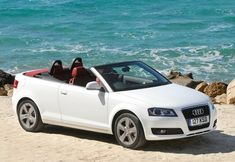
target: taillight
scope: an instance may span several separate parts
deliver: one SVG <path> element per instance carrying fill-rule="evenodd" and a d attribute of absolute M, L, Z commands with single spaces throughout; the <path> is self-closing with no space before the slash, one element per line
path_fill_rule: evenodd
<path fill-rule="evenodd" d="M 14 81 L 13 88 L 17 88 L 18 86 L 19 81 L 15 80 Z"/>

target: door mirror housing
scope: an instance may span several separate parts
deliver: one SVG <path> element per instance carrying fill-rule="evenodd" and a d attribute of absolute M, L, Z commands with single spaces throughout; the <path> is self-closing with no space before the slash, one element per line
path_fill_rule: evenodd
<path fill-rule="evenodd" d="M 97 81 L 91 81 L 93 82 L 88 82 L 86 86 L 86 89 L 89 90 L 101 90 L 102 89 L 101 85 L 96 82 Z"/>

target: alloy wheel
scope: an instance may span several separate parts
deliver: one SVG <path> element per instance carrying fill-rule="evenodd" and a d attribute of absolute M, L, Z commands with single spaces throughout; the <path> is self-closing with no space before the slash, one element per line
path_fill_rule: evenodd
<path fill-rule="evenodd" d="M 117 126 L 117 135 L 119 139 L 123 144 L 127 145 L 131 145 L 136 141 L 137 137 L 137 129 L 135 124 L 130 118 L 126 117 L 118 121 Z"/>
<path fill-rule="evenodd" d="M 23 103 L 25 104 L 21 105 L 19 113 L 19 117 L 20 121 L 25 128 L 29 129 L 33 127 L 34 127 L 34 126 L 36 122 L 36 115 L 35 108 L 29 103 Z"/>

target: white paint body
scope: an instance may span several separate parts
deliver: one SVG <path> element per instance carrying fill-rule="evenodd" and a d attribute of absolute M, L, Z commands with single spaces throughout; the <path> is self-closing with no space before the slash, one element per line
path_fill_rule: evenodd
<path fill-rule="evenodd" d="M 17 105 L 22 98 L 29 98 L 35 102 L 39 109 L 43 123 L 64 126 L 86 130 L 111 134 L 113 134 L 112 125 L 115 114 L 122 110 L 128 110 L 135 114 L 139 119 L 142 124 L 146 140 L 161 140 L 181 138 L 197 135 L 197 133 L 202 134 L 214 130 L 213 124 L 216 119 L 216 110 L 212 109 L 212 105 L 209 97 L 202 93 L 196 91 L 192 89 L 174 84 L 170 84 L 156 87 L 125 91 L 117 92 L 113 92 L 102 76 L 93 68 L 91 68 L 92 72 L 99 78 L 107 90 L 105 93 L 98 90 L 88 90 L 84 87 L 82 87 L 31 77 L 26 76 L 22 73 L 16 75 L 16 78 L 19 82 L 18 88 L 14 90 L 13 99 L 13 108 L 16 113 Z M 182 109 L 192 107 L 199 106 L 201 105 L 209 105 L 210 111 L 210 126 L 206 128 L 190 131 L 187 124 L 186 120 L 183 115 Z M 147 109 L 152 107 L 170 108 L 175 111 L 178 116 L 176 117 L 163 117 L 149 116 Z M 185 134 L 175 135 L 154 135 L 151 130 L 151 128 L 181 128 Z"/>

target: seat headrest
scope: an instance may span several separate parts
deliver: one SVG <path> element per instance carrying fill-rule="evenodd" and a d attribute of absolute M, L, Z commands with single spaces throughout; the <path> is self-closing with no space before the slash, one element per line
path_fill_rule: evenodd
<path fill-rule="evenodd" d="M 70 69 L 71 73 L 72 72 L 73 68 L 81 66 L 83 66 L 83 64 L 82 59 L 78 57 L 78 58 L 73 59 L 72 63 L 69 69 Z"/>
<path fill-rule="evenodd" d="M 53 68 L 52 76 L 53 75 L 59 75 L 63 73 L 63 69 L 62 65 L 58 64 L 55 64 Z"/>
<path fill-rule="evenodd" d="M 87 70 L 83 67 L 79 66 L 81 67 L 77 67 L 73 68 L 72 72 L 72 76 L 75 77 L 79 76 L 80 75 L 86 75 L 87 74 Z"/>
<path fill-rule="evenodd" d="M 81 62 L 77 61 L 75 63 L 74 61 L 73 67 L 76 67 L 83 66 L 83 64 Z"/>
<path fill-rule="evenodd" d="M 55 66 L 61 66 L 63 70 L 62 61 L 60 60 L 55 60 L 49 70 L 49 74 L 52 75 L 54 75 L 54 71 L 57 71 L 57 70 L 55 70 Z M 58 69 L 58 67 L 56 68 Z"/>

